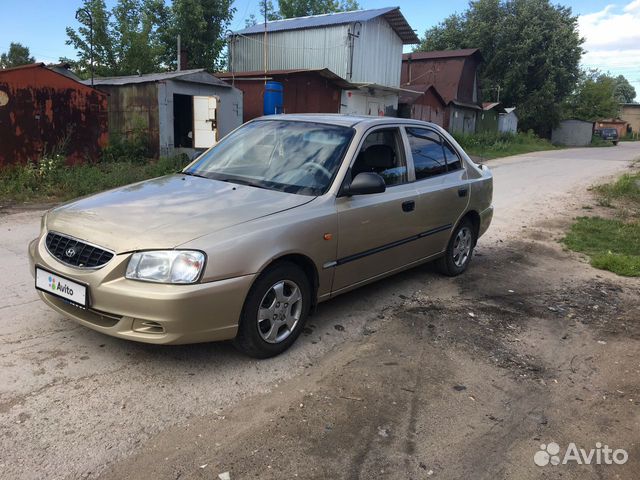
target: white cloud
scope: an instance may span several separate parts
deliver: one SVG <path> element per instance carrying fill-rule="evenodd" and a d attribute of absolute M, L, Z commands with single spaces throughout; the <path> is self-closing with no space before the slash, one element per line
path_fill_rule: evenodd
<path fill-rule="evenodd" d="M 584 48 L 586 52 L 582 59 L 583 66 L 591 68 L 596 68 L 616 74 L 625 75 L 636 87 L 640 87 L 640 0 L 632 0 L 623 7 L 610 4 L 599 11 L 589 14 L 578 16 L 578 26 L 581 36 L 585 38 Z"/>
<path fill-rule="evenodd" d="M 580 16 L 578 20 L 579 31 L 586 41 L 584 46 L 586 50 L 592 51 L 611 50 L 623 50 L 629 48 L 638 48 L 640 44 L 640 0 L 633 0 L 622 11 L 613 5 L 609 5 L 599 12 Z"/>
<path fill-rule="evenodd" d="M 624 11 L 627 12 L 635 12 L 640 11 L 640 0 L 634 0 L 626 6 L 625 5 Z"/>

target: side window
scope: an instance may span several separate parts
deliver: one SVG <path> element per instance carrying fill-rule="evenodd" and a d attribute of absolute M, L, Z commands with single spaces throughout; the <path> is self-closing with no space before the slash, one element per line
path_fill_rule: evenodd
<path fill-rule="evenodd" d="M 447 163 L 447 167 L 448 171 L 452 171 L 461 169 L 462 167 L 461 159 L 460 158 L 452 146 L 446 141 L 444 141 L 443 144 L 444 149 Z"/>
<path fill-rule="evenodd" d="M 430 130 L 415 128 L 408 128 L 406 129 L 413 158 L 416 180 L 420 180 L 447 172 L 447 168 L 446 159 L 440 136 Z"/>
<path fill-rule="evenodd" d="M 384 179 L 387 186 L 399 185 L 407 182 L 407 170 L 400 133 L 396 127 L 389 129 L 385 129 L 377 130 L 369 134 L 365 139 L 353 165 L 351 171 L 352 179 L 359 173 L 366 172 L 374 172 L 380 175 Z"/>

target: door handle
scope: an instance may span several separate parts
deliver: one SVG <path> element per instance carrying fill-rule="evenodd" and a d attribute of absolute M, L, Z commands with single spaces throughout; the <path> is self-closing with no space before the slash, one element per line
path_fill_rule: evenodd
<path fill-rule="evenodd" d="M 466 197 L 468 193 L 468 188 L 466 187 L 462 188 L 459 188 L 458 191 L 458 196 L 461 197 Z"/>
<path fill-rule="evenodd" d="M 415 201 L 411 200 L 410 201 L 406 201 L 402 203 L 402 208 L 403 212 L 410 212 L 414 210 L 415 208 Z"/>

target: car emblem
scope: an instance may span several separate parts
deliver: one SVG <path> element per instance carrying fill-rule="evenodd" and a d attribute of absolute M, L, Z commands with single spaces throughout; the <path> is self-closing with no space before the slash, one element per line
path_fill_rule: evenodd
<path fill-rule="evenodd" d="M 65 253 L 66 257 L 71 258 L 75 256 L 77 252 L 76 251 L 73 247 L 69 248 L 65 251 Z"/>

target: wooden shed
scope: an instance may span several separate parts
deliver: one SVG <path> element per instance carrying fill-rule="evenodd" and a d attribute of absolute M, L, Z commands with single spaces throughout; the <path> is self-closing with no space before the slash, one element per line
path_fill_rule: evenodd
<path fill-rule="evenodd" d="M 107 95 L 68 76 L 49 69 L 42 62 L 15 68 L 0 70 L 0 165 L 5 165 L 30 161 L 36 161 L 44 155 L 59 151 L 65 155 L 69 162 L 75 163 L 99 158 L 101 149 L 108 143 L 107 106 Z"/>
<path fill-rule="evenodd" d="M 499 114 L 506 113 L 500 102 L 484 102 L 482 106 L 482 111 L 478 113 L 477 127 L 476 132 L 492 132 L 494 133 L 498 131 L 499 118 Z"/>
<path fill-rule="evenodd" d="M 401 94 L 399 100 L 399 116 L 406 118 L 411 118 L 434 123 L 444 128 L 445 126 L 445 114 L 448 106 L 434 85 L 430 84 L 426 85 L 419 84 L 411 85 L 411 89 Z M 412 91 L 417 92 L 415 95 Z"/>
<path fill-rule="evenodd" d="M 418 52 L 403 54 L 401 73 L 401 88 L 405 89 L 414 90 L 416 85 L 433 85 L 445 102 L 447 106 L 444 117 L 444 127 L 451 132 L 472 133 L 476 132 L 476 122 L 478 114 L 482 112 L 482 108 L 479 103 L 480 96 L 477 70 L 483 59 L 478 49 L 463 49 L 442 51 Z"/>

